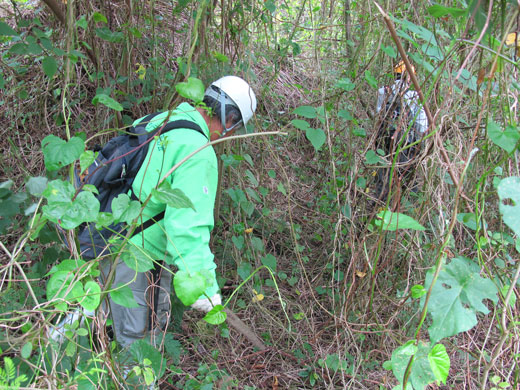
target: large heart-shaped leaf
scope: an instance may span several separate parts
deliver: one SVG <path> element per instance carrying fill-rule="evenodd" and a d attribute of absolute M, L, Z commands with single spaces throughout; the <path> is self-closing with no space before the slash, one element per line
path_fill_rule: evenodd
<path fill-rule="evenodd" d="M 441 382 L 445 384 L 448 376 L 450 365 L 450 359 L 447 353 L 445 346 L 441 344 L 436 344 L 428 354 L 428 359 L 430 363 L 430 367 L 436 379 Z"/>
<path fill-rule="evenodd" d="M 311 143 L 316 151 L 318 151 L 325 142 L 326 138 L 325 132 L 321 129 L 318 129 L 310 128 L 306 130 L 306 136 L 307 138 Z"/>
<path fill-rule="evenodd" d="M 505 224 L 514 231 L 517 236 L 520 236 L 520 177 L 509 177 L 501 180 L 497 188 L 497 192 L 500 199 L 499 209 Z"/>
<path fill-rule="evenodd" d="M 131 224 L 133 220 L 139 216 L 141 207 L 141 203 L 135 200 L 131 200 L 127 194 L 120 194 L 117 198 L 113 199 L 111 206 L 113 215 L 115 221 L 124 222 Z"/>
<path fill-rule="evenodd" d="M 173 281 L 176 296 L 178 297 L 185 306 L 190 306 L 202 296 L 206 288 L 206 278 L 199 272 L 189 272 L 180 270 L 176 272 L 174 278 L 174 283 Z"/>
<path fill-rule="evenodd" d="M 432 290 L 428 306 L 428 310 L 432 317 L 432 325 L 428 328 L 432 344 L 443 338 L 455 335 L 469 330 L 477 324 L 476 312 L 480 312 L 486 315 L 489 311 L 482 301 L 487 298 L 497 303 L 497 288 L 491 280 L 483 278 L 479 275 L 480 269 L 472 260 L 462 257 L 455 257 L 449 264 L 444 265 Z M 431 269 L 426 276 L 425 286 L 427 290 L 431 284 L 433 273 Z"/>
<path fill-rule="evenodd" d="M 92 311 L 96 310 L 100 303 L 101 291 L 99 284 L 91 280 L 85 283 L 84 290 L 85 296 L 78 300 L 80 304 L 86 311 Z"/>
<path fill-rule="evenodd" d="M 54 171 L 71 163 L 78 159 L 85 148 L 83 139 L 76 137 L 72 137 L 68 142 L 60 138 L 53 135 L 47 135 L 42 141 L 42 147 L 46 168 L 50 171 Z"/>
<path fill-rule="evenodd" d="M 516 145 L 520 139 L 520 134 L 517 128 L 512 126 L 507 126 L 503 132 L 501 126 L 491 120 L 488 124 L 487 129 L 488 135 L 491 141 L 495 144 L 509 153 L 512 153 L 514 150 Z"/>
<path fill-rule="evenodd" d="M 133 293 L 130 287 L 126 285 L 117 285 L 114 290 L 110 292 L 110 296 L 115 303 L 127 308 L 135 308 L 139 307 L 133 295 Z"/>
<path fill-rule="evenodd" d="M 154 268 L 153 260 L 154 256 L 143 248 L 130 244 L 125 245 L 125 249 L 121 255 L 121 258 L 125 263 L 128 267 L 137 272 L 145 272 L 150 270 Z"/>
<path fill-rule="evenodd" d="M 219 325 L 225 321 L 227 317 L 227 313 L 224 311 L 224 307 L 221 305 L 216 305 L 205 315 L 204 320 L 211 324 L 215 325 Z"/>
<path fill-rule="evenodd" d="M 189 77 L 187 81 L 179 83 L 175 86 L 178 93 L 183 97 L 198 103 L 202 101 L 204 97 L 205 88 L 201 80 L 193 77 Z"/>

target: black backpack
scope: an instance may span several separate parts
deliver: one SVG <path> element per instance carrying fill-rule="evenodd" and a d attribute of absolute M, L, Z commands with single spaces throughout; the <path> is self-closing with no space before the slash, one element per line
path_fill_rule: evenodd
<path fill-rule="evenodd" d="M 96 196 L 100 203 L 100 212 L 111 212 L 112 200 L 119 195 L 130 191 L 134 180 L 147 155 L 148 147 L 154 136 L 165 133 L 174 129 L 183 128 L 193 129 L 207 138 L 200 126 L 191 121 L 185 120 L 180 120 L 168 122 L 151 132 L 146 131 L 147 124 L 160 112 L 146 116 L 138 125 L 129 129 L 127 133 L 113 138 L 103 148 L 98 148 L 99 153 L 96 159 L 81 176 L 76 170 L 75 175 L 76 188 L 80 188 L 86 184 L 94 185 L 100 193 Z M 97 257 L 107 247 L 109 238 L 114 235 L 114 231 L 124 235 L 124 223 L 119 223 L 97 231 L 94 223 L 85 223 L 80 226 L 78 237 L 82 258 L 91 259 Z M 134 235 L 143 231 L 150 226 L 164 218 L 165 211 L 164 210 L 135 229 Z M 131 199 L 138 200 L 132 190 Z"/>

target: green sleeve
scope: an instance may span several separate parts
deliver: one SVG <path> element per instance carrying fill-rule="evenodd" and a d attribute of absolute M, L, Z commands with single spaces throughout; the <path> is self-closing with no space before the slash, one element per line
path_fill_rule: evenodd
<path fill-rule="evenodd" d="M 195 211 L 188 208 L 178 209 L 170 207 L 166 207 L 164 222 L 164 227 L 167 238 L 167 251 L 176 266 L 181 270 L 198 271 L 205 270 L 210 271 L 212 283 L 205 293 L 210 297 L 218 292 L 218 286 L 216 281 L 214 257 L 209 247 L 210 233 L 214 224 L 214 207 L 218 178 L 217 162 L 213 149 L 209 147 L 195 155 L 180 166 L 171 176 L 171 182 L 172 188 L 180 188 L 195 206 Z M 184 145 L 177 155 L 181 158 L 196 149 L 193 145 Z"/>

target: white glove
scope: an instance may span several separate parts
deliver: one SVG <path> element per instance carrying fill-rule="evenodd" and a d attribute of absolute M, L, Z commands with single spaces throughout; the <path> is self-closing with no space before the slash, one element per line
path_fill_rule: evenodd
<path fill-rule="evenodd" d="M 51 327 L 48 333 L 49 338 L 59 343 L 62 343 L 65 337 L 65 333 L 67 329 L 65 327 L 66 324 L 71 325 L 78 320 L 80 321 L 79 326 L 84 322 L 84 316 L 93 316 L 95 311 L 89 311 L 82 309 L 77 309 L 71 313 L 68 313 L 63 320 L 56 325 Z"/>
<path fill-rule="evenodd" d="M 191 305 L 191 307 L 197 310 L 205 312 L 210 312 L 208 311 L 212 310 L 215 305 L 220 305 L 221 303 L 221 297 L 218 293 L 209 299 L 207 298 L 200 299 Z"/>

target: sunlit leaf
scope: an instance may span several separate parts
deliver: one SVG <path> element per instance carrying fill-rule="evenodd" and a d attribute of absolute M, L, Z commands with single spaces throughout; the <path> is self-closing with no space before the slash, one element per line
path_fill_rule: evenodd
<path fill-rule="evenodd" d="M 92 100 L 93 105 L 97 105 L 99 103 L 104 105 L 109 108 L 113 109 L 117 111 L 121 111 L 123 110 L 123 106 L 118 102 L 109 96 L 105 94 L 97 94 Z"/>
<path fill-rule="evenodd" d="M 520 139 L 520 134 L 517 128 L 513 126 L 507 126 L 503 132 L 500 125 L 499 125 L 493 121 L 489 121 L 487 128 L 487 132 L 489 137 L 492 142 L 509 153 L 512 153 L 515 149 L 516 145 Z"/>
<path fill-rule="evenodd" d="M 184 193 L 181 189 L 177 188 L 171 188 L 167 182 L 165 182 L 157 189 L 153 189 L 152 194 L 153 198 L 162 203 L 166 204 L 170 207 L 179 209 L 186 208 L 190 208 L 196 211 L 195 207 L 191 201 Z"/>
<path fill-rule="evenodd" d="M 176 272 L 174 277 L 174 281 L 173 283 L 176 295 L 181 301 L 185 306 L 189 306 L 196 302 L 203 294 L 207 286 L 205 280 L 204 276 L 199 272 L 189 272 L 180 270 Z"/>
<path fill-rule="evenodd" d="M 450 365 L 450 359 L 447 353 L 444 345 L 440 344 L 436 344 L 428 354 L 428 359 L 430 363 L 430 367 L 436 379 L 437 380 L 445 384 L 448 376 Z"/>
<path fill-rule="evenodd" d="M 395 231 L 398 229 L 407 229 L 423 231 L 426 228 L 423 226 L 413 218 L 401 213 L 392 212 L 387 210 L 386 211 L 382 211 L 377 214 L 377 218 L 374 222 L 377 227 L 382 226 L 382 229 L 388 231 Z"/>
<path fill-rule="evenodd" d="M 85 296 L 78 300 L 80 304 L 86 311 L 92 311 L 96 310 L 100 303 L 101 291 L 99 284 L 91 280 L 84 284 L 86 285 L 84 287 Z"/>
<path fill-rule="evenodd" d="M 205 89 L 203 84 L 201 80 L 193 77 L 189 77 L 187 81 L 176 84 L 175 88 L 180 95 L 185 98 L 194 101 L 196 104 L 202 101 L 204 97 Z"/>
<path fill-rule="evenodd" d="M 80 157 L 81 153 L 85 150 L 84 141 L 78 137 L 72 137 L 68 142 L 60 138 L 53 135 L 47 135 L 42 141 L 42 149 L 46 167 L 49 171 L 53 171 L 65 166 L 73 162 Z"/>
<path fill-rule="evenodd" d="M 432 317 L 432 323 L 429 328 L 430 340 L 434 343 L 443 338 L 449 337 L 469 330 L 477 324 L 476 312 L 480 312 L 486 315 L 489 311 L 482 301 L 487 298 L 494 302 L 498 301 L 497 288 L 493 282 L 480 276 L 480 269 L 475 262 L 464 257 L 455 257 L 448 265 L 443 265 L 433 289 L 428 306 L 428 310 Z M 427 274 L 424 287 L 428 289 L 431 283 L 434 270 L 430 270 Z"/>
<path fill-rule="evenodd" d="M 506 225 L 513 230 L 516 235 L 520 237 L 520 177 L 509 177 L 501 180 L 497 188 L 497 192 L 500 200 L 499 209 L 503 220 Z"/>
<path fill-rule="evenodd" d="M 311 143 L 316 151 L 317 151 L 322 147 L 326 140 L 326 136 L 324 131 L 321 129 L 318 129 L 310 128 L 306 130 L 306 136 L 307 138 Z"/>
<path fill-rule="evenodd" d="M 227 318 L 227 314 L 224 310 L 224 307 L 221 305 L 215 305 L 205 316 L 203 319 L 209 323 L 214 325 L 218 325 L 224 322 L 225 322 L 226 318 Z"/>

